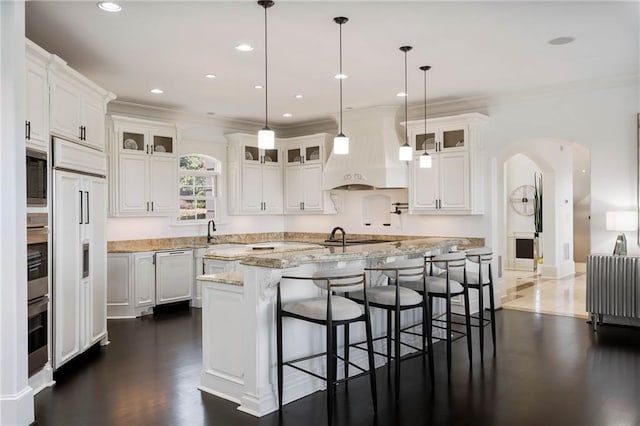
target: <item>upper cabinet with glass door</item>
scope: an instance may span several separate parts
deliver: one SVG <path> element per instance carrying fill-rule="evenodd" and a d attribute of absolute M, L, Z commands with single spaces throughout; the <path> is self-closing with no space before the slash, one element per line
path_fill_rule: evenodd
<path fill-rule="evenodd" d="M 243 162 L 251 164 L 267 164 L 272 163 L 279 166 L 281 160 L 279 151 L 277 148 L 271 149 L 260 149 L 254 145 L 249 145 L 247 144 L 243 146 L 244 157 L 243 155 Z"/>
<path fill-rule="evenodd" d="M 119 152 L 131 154 L 170 156 L 175 156 L 175 146 L 176 134 L 175 125 L 171 124 L 157 123 L 146 125 L 141 122 L 121 123 L 119 117 L 113 117 L 115 122 L 118 124 L 116 130 L 116 138 Z"/>
<path fill-rule="evenodd" d="M 315 137 L 311 139 L 307 137 L 302 137 L 298 138 L 292 138 L 287 140 L 286 157 L 286 166 L 305 164 L 321 164 L 324 151 L 324 139 L 319 140 L 319 138 Z"/>
<path fill-rule="evenodd" d="M 468 124 L 464 122 L 457 123 L 453 122 L 449 119 L 445 122 L 440 119 L 427 120 L 427 132 L 425 135 L 424 126 L 424 120 L 420 120 L 409 122 L 409 133 L 415 152 L 419 153 L 425 151 L 425 143 L 427 152 L 443 152 L 468 150 Z"/>

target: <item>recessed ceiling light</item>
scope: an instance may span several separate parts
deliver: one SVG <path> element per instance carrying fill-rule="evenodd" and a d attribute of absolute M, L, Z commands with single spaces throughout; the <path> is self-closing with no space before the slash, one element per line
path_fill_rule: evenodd
<path fill-rule="evenodd" d="M 255 85 L 254 88 L 257 89 L 263 89 L 263 86 L 261 85 Z"/>
<path fill-rule="evenodd" d="M 236 46 L 235 45 L 235 49 L 243 52 L 249 52 L 254 50 L 254 49 L 251 45 L 247 44 L 241 44 Z"/>
<path fill-rule="evenodd" d="M 582 169 L 582 173 L 586 173 L 586 169 Z"/>
<path fill-rule="evenodd" d="M 552 45 L 563 45 L 568 44 L 574 41 L 576 39 L 573 37 L 568 36 L 564 36 L 562 37 L 558 37 L 550 40 L 548 43 Z"/>
<path fill-rule="evenodd" d="M 290 113 L 283 113 L 282 116 L 288 118 L 294 116 Z"/>
<path fill-rule="evenodd" d="M 157 94 L 162 94 L 163 92 L 163 90 L 158 88 L 154 88 L 150 90 L 150 93 Z"/>
<path fill-rule="evenodd" d="M 122 7 L 118 4 L 114 2 L 106 1 L 102 1 L 104 2 L 98 2 L 97 5 L 101 10 L 109 12 L 118 12 L 122 10 Z"/>
<path fill-rule="evenodd" d="M 345 79 L 349 77 L 345 74 L 337 74 L 333 77 L 336 79 Z"/>
<path fill-rule="evenodd" d="M 406 97 L 407 95 L 408 94 L 404 92 L 400 92 L 395 95 L 398 97 Z"/>
<path fill-rule="evenodd" d="M 209 79 L 213 79 L 217 77 L 216 76 L 215 74 L 205 74 L 205 77 Z"/>
<path fill-rule="evenodd" d="M 295 98 L 299 99 L 303 98 L 303 95 L 301 94 L 297 94 L 296 93 Z"/>

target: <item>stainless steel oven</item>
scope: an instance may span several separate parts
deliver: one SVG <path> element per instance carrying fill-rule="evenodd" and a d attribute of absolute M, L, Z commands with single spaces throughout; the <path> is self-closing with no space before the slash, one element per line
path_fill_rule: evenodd
<path fill-rule="evenodd" d="M 47 295 L 49 291 L 48 286 L 49 257 L 48 252 L 48 217 L 46 213 L 29 213 L 27 217 L 27 271 L 28 279 L 27 283 L 28 305 L 28 370 L 30 375 L 38 371 L 48 362 L 48 313 L 49 299 Z"/>
<path fill-rule="evenodd" d="M 26 172 L 27 194 L 27 206 L 47 206 L 47 195 L 48 191 L 47 184 L 48 179 L 47 164 L 47 155 L 46 153 L 30 149 L 26 149 Z"/>

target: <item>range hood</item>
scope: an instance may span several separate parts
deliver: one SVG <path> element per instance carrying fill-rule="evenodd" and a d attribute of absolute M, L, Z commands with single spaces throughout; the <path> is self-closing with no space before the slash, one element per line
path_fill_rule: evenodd
<path fill-rule="evenodd" d="M 323 177 L 323 189 L 351 189 L 408 188 L 408 162 L 400 161 L 397 155 L 401 144 L 396 126 L 396 117 L 399 107 L 375 107 L 361 110 L 348 110 L 343 113 L 343 131 L 349 138 L 349 155 L 336 155 L 331 153 L 325 166 Z"/>

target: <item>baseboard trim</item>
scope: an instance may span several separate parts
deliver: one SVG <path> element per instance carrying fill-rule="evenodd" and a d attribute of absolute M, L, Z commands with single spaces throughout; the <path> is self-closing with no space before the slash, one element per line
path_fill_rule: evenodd
<path fill-rule="evenodd" d="M 34 422 L 34 391 L 30 386 L 26 386 L 23 390 L 15 394 L 9 395 L 0 395 L 0 424 L 5 425 L 10 425 L 23 426 L 29 425 Z"/>

